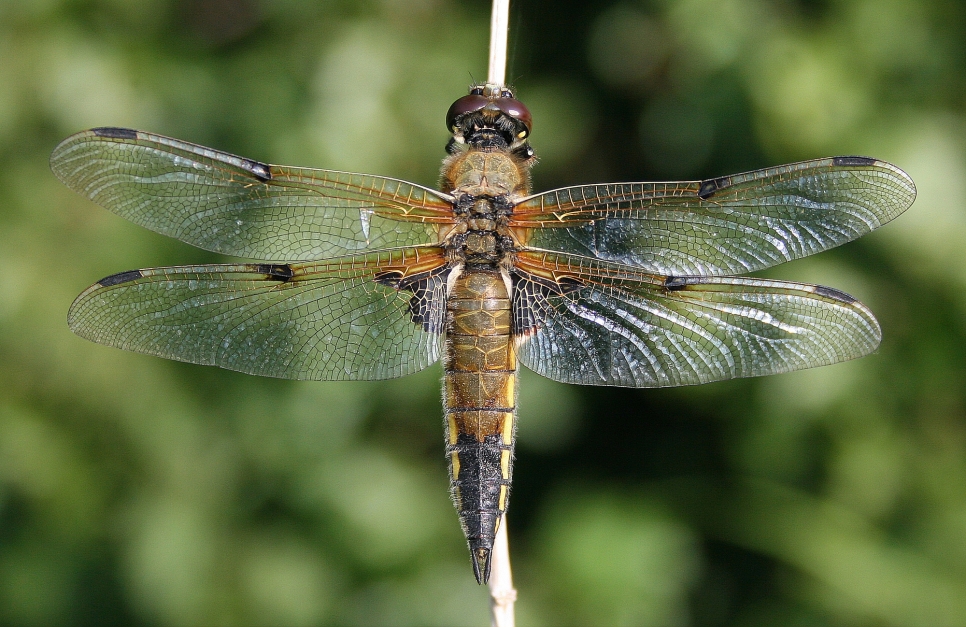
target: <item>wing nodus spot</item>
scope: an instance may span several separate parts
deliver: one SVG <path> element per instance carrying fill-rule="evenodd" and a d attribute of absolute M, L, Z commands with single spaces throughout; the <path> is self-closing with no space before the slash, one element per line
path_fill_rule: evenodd
<path fill-rule="evenodd" d="M 870 166 L 875 164 L 877 160 L 876 159 L 862 156 L 841 156 L 833 158 L 833 165 L 838 166 Z"/>
<path fill-rule="evenodd" d="M 99 127 L 91 129 L 91 130 L 96 136 L 119 139 L 137 139 L 138 132 L 135 130 L 125 128 L 113 127 Z"/>
<path fill-rule="evenodd" d="M 272 179 L 271 165 L 248 159 L 243 159 L 243 167 L 261 181 L 265 182 Z"/>
<path fill-rule="evenodd" d="M 669 276 L 665 278 L 664 286 L 666 290 L 673 291 L 677 291 L 685 289 L 692 281 L 687 277 L 677 277 Z"/>
<path fill-rule="evenodd" d="M 133 270 L 118 273 L 111 275 L 100 280 L 97 283 L 103 287 L 108 287 L 135 280 L 144 276 L 140 270 Z"/>
<path fill-rule="evenodd" d="M 853 304 L 858 300 L 846 293 L 836 289 L 818 285 L 814 289 L 814 293 L 843 302 L 847 304 Z"/>
<path fill-rule="evenodd" d="M 285 282 L 289 280 L 294 276 L 294 272 L 290 265 L 286 264 L 257 264 L 254 270 L 258 273 L 265 274 L 267 279 Z"/>
<path fill-rule="evenodd" d="M 697 196 L 705 201 L 719 191 L 732 185 L 731 177 L 726 176 L 713 179 L 707 179 L 701 182 Z"/>

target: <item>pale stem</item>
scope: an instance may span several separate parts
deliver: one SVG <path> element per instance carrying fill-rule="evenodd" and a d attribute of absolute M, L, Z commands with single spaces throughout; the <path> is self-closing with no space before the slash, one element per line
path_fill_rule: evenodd
<path fill-rule="evenodd" d="M 517 594 L 513 586 L 508 543 L 506 515 L 504 515 L 498 528 L 491 556 L 491 571 L 489 581 L 491 599 L 492 627 L 515 627 L 514 606 Z M 505 86 L 507 57 L 507 46 L 509 23 L 509 0 L 493 0 L 488 78 L 486 83 L 493 86 Z"/>
<path fill-rule="evenodd" d="M 506 514 L 504 514 L 495 538 L 491 559 L 491 572 L 489 580 L 491 603 L 492 627 L 515 627 L 514 609 L 517 593 L 513 587 L 508 542 Z"/>
<path fill-rule="evenodd" d="M 493 0 L 491 22 L 491 30 L 489 67 L 487 83 L 499 86 L 504 86 L 505 82 L 507 58 L 507 46 L 509 23 L 509 0 Z"/>

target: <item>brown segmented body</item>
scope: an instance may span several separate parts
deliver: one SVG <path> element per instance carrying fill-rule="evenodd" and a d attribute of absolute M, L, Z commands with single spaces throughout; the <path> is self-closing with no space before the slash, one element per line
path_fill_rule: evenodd
<path fill-rule="evenodd" d="M 500 518 L 505 510 L 511 480 L 515 417 L 517 364 L 511 334 L 510 300 L 503 279 L 497 273 L 473 271 L 463 273 L 453 284 L 447 308 L 447 336 L 444 352 L 444 408 L 452 493 L 456 503 L 461 523 L 476 562 L 485 565 Z"/>
<path fill-rule="evenodd" d="M 446 160 L 443 169 L 443 184 L 467 209 L 459 221 L 447 243 L 449 253 L 458 264 L 451 277 L 447 303 L 446 338 L 443 357 L 445 426 L 452 495 L 471 551 L 478 578 L 487 579 L 493 540 L 507 504 L 511 482 L 515 425 L 517 362 L 513 338 L 510 287 L 505 271 L 508 252 L 501 249 L 500 240 L 508 236 L 509 211 L 501 212 L 499 199 L 512 201 L 528 193 L 527 164 L 505 152 L 470 150 Z"/>

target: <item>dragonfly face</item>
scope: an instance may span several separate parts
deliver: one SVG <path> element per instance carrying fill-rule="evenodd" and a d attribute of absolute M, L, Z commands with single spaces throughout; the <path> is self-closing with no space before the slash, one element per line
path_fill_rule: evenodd
<path fill-rule="evenodd" d="M 877 348 L 881 332 L 871 312 L 850 296 L 827 287 L 734 276 L 806 256 L 848 242 L 895 218 L 912 204 L 916 192 L 911 178 L 891 164 L 865 157 L 832 157 L 702 181 L 584 185 L 530 194 L 530 113 L 506 88 L 480 84 L 454 103 L 446 116 L 451 138 L 439 191 L 379 176 L 271 165 L 153 134 L 117 128 L 94 129 L 69 137 L 53 151 L 51 169 L 66 185 L 135 223 L 207 250 L 254 259 L 252 263 L 144 269 L 113 274 L 85 290 L 72 305 L 67 319 L 73 332 L 97 342 L 129 350 L 272 377 L 320 380 L 370 380 L 404 376 L 443 359 L 446 444 L 453 494 L 478 581 L 487 580 L 493 539 L 507 505 L 512 469 L 518 361 L 542 375 L 567 383 L 640 387 L 684 385 L 784 372 L 856 358 Z"/>

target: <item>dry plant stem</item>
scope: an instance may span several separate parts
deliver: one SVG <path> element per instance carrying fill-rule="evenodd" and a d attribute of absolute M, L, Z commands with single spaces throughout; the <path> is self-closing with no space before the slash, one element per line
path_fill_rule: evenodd
<path fill-rule="evenodd" d="M 506 515 L 504 515 L 496 535 L 491 560 L 491 572 L 489 583 L 491 598 L 491 605 L 492 627 L 514 627 L 515 622 L 514 613 L 514 605 L 517 594 L 513 587 L 508 544 Z"/>
<path fill-rule="evenodd" d="M 492 627 L 515 627 L 514 606 L 517 593 L 513 587 L 508 542 L 506 517 L 504 514 L 497 531 L 491 556 L 491 571 L 489 581 L 491 600 Z M 507 55 L 507 44 L 509 24 L 509 0 L 493 0 L 488 78 L 487 83 L 492 86 L 505 86 Z"/>
<path fill-rule="evenodd" d="M 507 43 L 509 23 L 509 0 L 493 0 L 492 10 L 489 67 L 487 83 L 494 85 L 504 86 L 505 82 L 507 55 Z"/>

